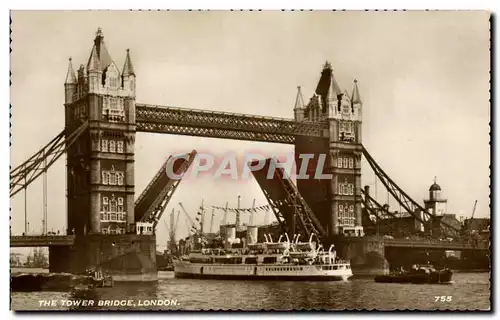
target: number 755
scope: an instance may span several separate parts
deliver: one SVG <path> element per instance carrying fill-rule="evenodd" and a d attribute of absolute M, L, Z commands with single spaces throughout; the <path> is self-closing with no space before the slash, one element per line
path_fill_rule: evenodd
<path fill-rule="evenodd" d="M 451 302 L 452 300 L 452 296 L 435 296 L 434 299 L 435 297 L 435 302 Z"/>

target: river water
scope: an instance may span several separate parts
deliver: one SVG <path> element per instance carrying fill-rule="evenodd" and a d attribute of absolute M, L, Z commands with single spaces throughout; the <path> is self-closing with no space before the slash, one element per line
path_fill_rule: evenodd
<path fill-rule="evenodd" d="M 357 310 L 367 309 L 390 310 L 398 309 L 437 310 L 490 310 L 490 273 L 455 273 L 451 284 L 432 285 L 402 284 L 388 284 L 374 283 L 372 279 L 355 279 L 345 282 L 231 281 L 175 279 L 172 272 L 159 272 L 159 280 L 156 284 L 146 283 L 115 283 L 114 288 L 101 288 L 90 291 L 12 293 L 11 306 L 12 310 L 121 310 L 125 309 L 144 310 L 282 310 L 302 309 Z M 92 307 L 61 306 L 61 300 L 85 301 L 89 304 L 94 303 Z M 120 300 L 113 303 L 131 303 L 131 307 L 96 307 L 110 300 Z M 54 306 L 40 306 L 40 300 L 44 300 L 46 304 L 53 299 Z"/>

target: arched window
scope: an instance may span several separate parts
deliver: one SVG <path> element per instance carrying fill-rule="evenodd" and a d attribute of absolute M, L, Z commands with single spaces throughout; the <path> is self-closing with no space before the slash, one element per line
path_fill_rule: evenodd
<path fill-rule="evenodd" d="M 117 174 L 116 172 L 117 178 L 117 184 L 119 185 L 123 185 L 124 183 L 124 176 L 122 172 L 118 172 Z"/>
<path fill-rule="evenodd" d="M 101 140 L 101 152 L 108 152 L 108 140 L 103 140 L 105 139 Z"/>
<path fill-rule="evenodd" d="M 114 140 L 110 140 L 109 143 L 109 152 L 114 153 L 116 152 L 116 142 Z"/>
<path fill-rule="evenodd" d="M 102 184 L 106 185 L 109 184 L 109 176 L 107 171 L 103 171 L 102 174 Z"/>
<path fill-rule="evenodd" d="M 117 153 L 123 153 L 124 151 L 124 142 L 122 141 L 117 141 Z"/>
<path fill-rule="evenodd" d="M 349 159 L 345 158 L 343 160 L 343 166 L 344 168 L 348 168 L 348 160 Z"/>
<path fill-rule="evenodd" d="M 112 213 L 116 213 L 117 211 L 117 203 L 114 197 L 110 200 L 110 212 Z"/>
<path fill-rule="evenodd" d="M 102 210 L 105 214 L 106 213 L 109 211 L 109 206 L 108 197 L 103 197 L 102 200 Z"/>
<path fill-rule="evenodd" d="M 338 163 L 338 168 L 342 168 L 343 166 L 342 167 L 343 161 L 344 160 L 340 157 L 337 159 Z"/>
<path fill-rule="evenodd" d="M 354 166 L 354 159 L 353 158 L 349 158 L 349 168 L 351 168 L 351 170 Z"/>
<path fill-rule="evenodd" d="M 117 212 L 122 213 L 123 211 L 123 197 L 118 197 L 118 203 Z M 121 219 L 120 219 L 118 220 L 123 220 Z"/>

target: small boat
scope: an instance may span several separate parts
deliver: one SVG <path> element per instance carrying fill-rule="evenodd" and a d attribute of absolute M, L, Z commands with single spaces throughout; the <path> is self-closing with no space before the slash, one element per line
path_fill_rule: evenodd
<path fill-rule="evenodd" d="M 382 283 L 401 283 L 424 284 L 433 284 L 450 283 L 453 272 L 449 269 L 437 270 L 432 266 L 422 266 L 414 265 L 408 272 L 402 271 L 393 273 L 389 275 L 385 275 L 377 276 L 374 279 L 375 282 Z"/>
<path fill-rule="evenodd" d="M 114 283 L 112 277 L 110 276 L 105 276 L 100 268 L 96 270 L 87 270 L 86 272 L 88 276 L 89 276 L 91 280 L 89 285 L 94 288 L 95 287 L 99 288 L 108 287 L 113 287 Z"/>

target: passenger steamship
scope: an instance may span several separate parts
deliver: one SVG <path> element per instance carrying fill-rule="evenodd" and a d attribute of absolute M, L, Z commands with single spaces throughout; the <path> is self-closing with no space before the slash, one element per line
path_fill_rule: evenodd
<path fill-rule="evenodd" d="M 320 244 L 317 248 L 316 243 L 312 242 L 313 234 L 307 242 L 299 242 L 300 235 L 295 235 L 291 242 L 286 234 L 286 241 L 282 241 L 283 235 L 277 242 L 273 242 L 271 235 L 265 236 L 266 242 L 248 244 L 245 249 L 219 248 L 215 249 L 203 248 L 199 250 L 192 251 L 174 262 L 175 277 L 186 278 L 232 280 L 246 280 L 250 279 L 267 280 L 298 280 L 321 281 L 345 281 L 353 275 L 349 262 L 338 259 L 333 245 L 326 252 Z"/>

